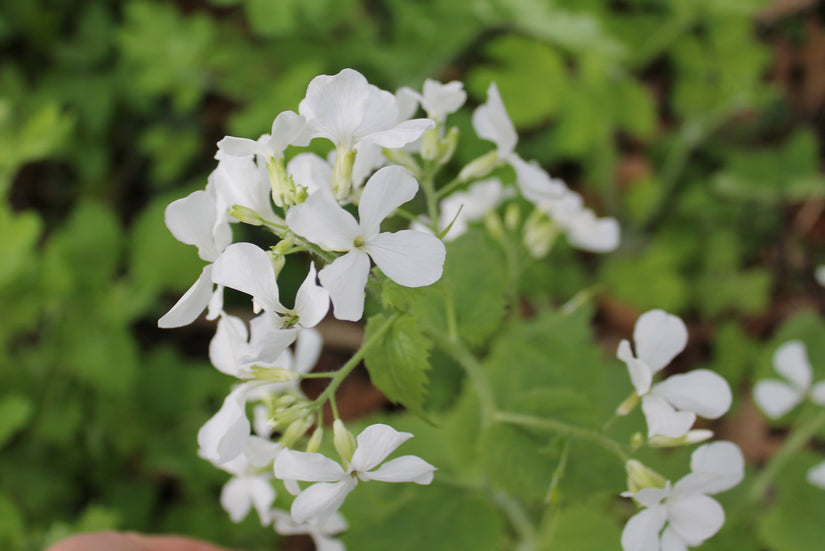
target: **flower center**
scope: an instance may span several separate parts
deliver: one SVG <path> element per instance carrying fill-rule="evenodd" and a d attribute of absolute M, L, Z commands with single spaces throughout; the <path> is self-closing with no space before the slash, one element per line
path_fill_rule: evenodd
<path fill-rule="evenodd" d="M 359 236 L 354 239 L 353 244 L 354 247 L 359 249 L 364 247 L 365 243 L 363 237 Z"/>

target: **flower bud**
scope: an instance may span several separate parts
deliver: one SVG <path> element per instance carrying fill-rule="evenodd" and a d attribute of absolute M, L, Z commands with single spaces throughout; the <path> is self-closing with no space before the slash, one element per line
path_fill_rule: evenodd
<path fill-rule="evenodd" d="M 308 417 L 306 417 L 292 422 L 284 432 L 281 439 L 283 446 L 287 448 L 292 448 L 297 441 L 301 438 L 312 425 L 312 420 Z"/>
<path fill-rule="evenodd" d="M 713 431 L 705 429 L 694 429 L 679 438 L 673 438 L 660 435 L 656 435 L 648 439 L 648 446 L 661 448 L 666 447 L 676 447 L 690 445 L 708 440 L 713 437 Z"/>
<path fill-rule="evenodd" d="M 530 253 L 535 258 L 542 258 L 548 254 L 552 246 L 559 234 L 559 229 L 558 224 L 549 218 L 539 210 L 535 209 L 525 222 L 523 238 L 525 246 Z"/>
<path fill-rule="evenodd" d="M 504 215 L 504 224 L 507 229 L 512 232 L 516 229 L 520 221 L 521 215 L 519 206 L 514 203 L 510 203 L 505 210 Z"/>
<path fill-rule="evenodd" d="M 440 141 L 439 146 L 438 163 L 442 165 L 450 161 L 456 150 L 460 133 L 457 127 L 451 127 L 444 138 Z"/>
<path fill-rule="evenodd" d="M 298 380 L 301 376 L 295 371 L 280 367 L 264 367 L 255 365 L 250 368 L 255 379 L 258 380 L 276 382 L 283 382 Z"/>
<path fill-rule="evenodd" d="M 628 477 L 628 489 L 635 494 L 640 490 L 646 488 L 664 488 L 667 483 L 667 479 L 662 476 L 638 461 L 630 459 L 626 464 L 626 470 Z"/>
<path fill-rule="evenodd" d="M 414 177 L 419 177 L 421 170 L 419 166 L 413 158 L 403 149 L 385 149 L 381 152 L 391 163 L 400 165 L 407 169 Z"/>
<path fill-rule="evenodd" d="M 616 415 L 623 416 L 627 415 L 634 410 L 640 402 L 640 397 L 634 392 L 619 405 L 616 411 Z"/>
<path fill-rule="evenodd" d="M 323 437 L 323 428 L 319 426 L 313 433 L 308 442 L 306 449 L 307 452 L 312 453 L 319 452 Z"/>
<path fill-rule="evenodd" d="M 229 207 L 229 215 L 243 223 L 255 226 L 260 226 L 265 224 L 265 222 L 259 213 L 258 213 L 251 208 L 236 204 Z"/>
<path fill-rule="evenodd" d="M 271 189 L 271 194 L 273 201 L 277 206 L 281 207 L 292 204 L 295 191 L 295 185 L 291 177 L 287 175 L 284 159 L 280 158 L 270 157 L 267 161 L 267 166 Z"/>
<path fill-rule="evenodd" d="M 462 168 L 458 176 L 458 180 L 465 181 L 481 178 L 487 175 L 500 164 L 500 160 L 497 151 L 493 150 L 475 159 Z"/>
<path fill-rule="evenodd" d="M 334 445 L 339 455 L 342 459 L 344 463 L 348 465 L 351 462 L 353 454 L 357 446 L 355 439 L 352 434 L 348 431 L 343 423 L 340 419 L 336 419 L 333 424 L 334 436 Z"/>
<path fill-rule="evenodd" d="M 486 229 L 491 236 L 498 241 L 502 241 L 505 233 L 503 224 L 499 215 L 494 210 L 485 215 L 483 222 Z"/>

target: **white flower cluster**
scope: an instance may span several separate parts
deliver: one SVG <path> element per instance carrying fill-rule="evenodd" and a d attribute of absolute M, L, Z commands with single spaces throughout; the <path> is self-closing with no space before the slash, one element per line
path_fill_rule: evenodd
<path fill-rule="evenodd" d="M 825 406 L 825 380 L 813 384 L 813 369 L 810 363 L 804 343 L 795 340 L 784 343 L 773 354 L 773 364 L 775 371 L 785 379 L 765 379 L 756 383 L 753 392 L 755 402 L 765 415 L 772 419 L 777 419 L 788 413 L 801 403 L 808 400 L 818 406 Z M 825 489 L 825 462 L 809 469 L 807 478 L 810 483 Z"/>
<path fill-rule="evenodd" d="M 688 338 L 687 328 L 680 318 L 660 310 L 653 310 L 645 313 L 638 319 L 634 329 L 635 357 L 628 340 L 621 340 L 617 352 L 617 357 L 626 364 L 636 393 L 620 407 L 619 414 L 628 414 L 640 399 L 648 428 L 648 439 L 652 445 L 662 445 L 701 441 L 713 435 L 709 430 L 691 430 L 697 416 L 713 419 L 719 418 L 730 409 L 732 394 L 729 385 L 719 374 L 706 369 L 694 370 L 688 373 L 673 375 L 658 383 L 652 385 L 654 375 L 665 367 L 685 348 Z"/>
<path fill-rule="evenodd" d="M 436 468 L 414 455 L 383 461 L 411 435 L 384 425 L 370 425 L 355 439 L 338 419 L 333 390 L 312 401 L 303 394 L 299 382 L 315 368 L 323 343 L 315 328 L 329 312 L 340 320 L 359 321 L 363 316 L 366 287 L 375 264 L 386 277 L 407 288 L 428 286 L 440 279 L 447 249 L 433 230 L 451 228 L 448 239 L 454 238 L 518 191 L 535 205 L 536 212 L 525 226 L 525 243 L 531 251 L 547 253 L 550 238 L 563 231 L 572 245 L 591 251 L 608 251 L 618 246 L 619 228 L 614 219 L 599 219 L 582 205 L 581 198 L 534 163 L 525 162 L 513 151 L 518 139 L 494 84 L 490 87 L 488 100 L 475 111 L 472 124 L 480 137 L 495 142 L 497 149 L 473 161 L 438 196 L 431 180 L 424 189 L 433 221 L 418 215 L 416 228 L 382 233 L 381 223 L 418 194 L 420 181 L 447 164 L 455 151 L 459 131 L 445 128 L 445 118 L 465 104 L 463 84 L 426 81 L 421 93 L 404 87 L 395 95 L 370 84 L 362 74 L 346 68 L 335 75 L 320 75 L 311 81 L 296 113 L 288 110 L 275 117 L 270 133 L 255 139 L 227 136 L 218 143 L 217 165 L 204 188 L 168 205 L 164 222 L 177 240 L 194 246 L 206 264 L 199 278 L 157 324 L 163 328 L 189 325 L 205 311 L 208 320 L 217 320 L 217 329 L 209 347 L 209 357 L 217 370 L 238 380 L 219 410 L 198 432 L 199 454 L 232 475 L 220 498 L 232 520 L 241 521 L 254 507 L 263 525 L 272 525 L 282 533 L 308 533 L 322 550 L 342 549 L 341 543 L 333 537 L 347 525 L 336 511 L 360 479 L 429 484 Z M 281 301 L 277 280 L 289 254 L 308 252 L 315 256 L 290 308 Z M 239 222 L 265 228 L 278 238 L 268 250 L 247 242 L 233 242 L 233 225 Z M 328 400 L 333 404 L 335 445 L 342 462 L 318 454 L 323 438 L 321 410 Z M 224 292 L 227 287 L 251 297 L 252 313 L 247 320 L 224 311 Z M 271 509 L 275 499 L 272 478 L 280 479 L 295 497 L 289 514 Z M 506 188 L 498 178 L 486 178 L 492 170 L 507 163 L 515 169 L 517 186 Z M 328 157 L 288 150 L 309 145 L 313 139 L 327 140 L 333 144 Z M 412 118 L 420 105 L 429 118 Z M 301 492 L 297 481 L 314 483 Z"/>

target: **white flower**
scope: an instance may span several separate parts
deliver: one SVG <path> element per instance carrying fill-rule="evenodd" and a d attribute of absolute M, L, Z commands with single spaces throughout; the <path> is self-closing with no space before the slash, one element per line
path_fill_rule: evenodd
<path fill-rule="evenodd" d="M 291 208 L 286 215 L 287 224 L 293 232 L 329 250 L 347 252 L 320 271 L 319 278 L 323 287 L 328 291 L 334 307 L 334 316 L 339 319 L 358 321 L 363 313 L 364 291 L 370 269 L 370 257 L 391 280 L 408 287 L 418 287 L 432 284 L 441 277 L 446 251 L 443 243 L 434 236 L 411 230 L 404 230 L 393 233 L 380 233 L 380 222 L 398 207 L 414 197 L 418 188 L 418 183 L 399 166 L 381 168 L 367 181 L 358 208 L 360 221 L 322 194 L 311 195 L 306 201 Z"/>
<path fill-rule="evenodd" d="M 754 388 L 754 397 L 755 401 L 762 411 L 770 418 L 777 418 L 787 413 L 804 399 L 810 397 L 813 402 L 819 405 L 825 405 L 825 380 L 812 386 L 813 371 L 807 356 L 805 345 L 800 341 L 788 341 L 778 348 L 773 357 L 773 364 L 776 371 L 787 380 L 770 379 L 759 381 Z"/>
<path fill-rule="evenodd" d="M 735 487 L 744 477 L 744 459 L 738 447 L 730 442 L 720 441 L 701 446 L 691 456 L 691 472 L 671 487 L 670 482 L 663 488 L 646 488 L 634 493 L 625 491 L 622 496 L 634 498 L 644 508 L 627 522 L 622 534 L 621 543 L 624 551 L 683 551 L 689 546 L 697 546 L 718 532 L 725 520 L 724 511 L 718 502 L 707 496 Z"/>
<path fill-rule="evenodd" d="M 807 481 L 811 484 L 820 488 L 825 489 L 825 462 L 816 465 L 807 471 Z"/>
<path fill-rule="evenodd" d="M 270 463 L 281 450 L 281 446 L 267 440 L 253 436 L 247 441 L 247 445 L 243 452 L 232 460 L 221 465 L 220 468 L 233 475 L 223 486 L 220 498 L 221 505 L 229 515 L 233 522 L 239 522 L 245 518 L 250 510 L 254 507 L 263 526 L 268 525 L 272 520 L 270 509 L 277 495 L 271 484 L 271 471 L 263 468 Z"/>
<path fill-rule="evenodd" d="M 278 159 L 283 158 L 283 152 L 289 145 L 300 146 L 308 145 L 312 136 L 304 117 L 291 111 L 286 111 L 279 114 L 273 121 L 270 134 L 261 136 L 257 141 L 246 138 L 227 136 L 218 142 L 219 149 L 228 155 L 241 157 L 255 155 L 259 155 L 267 159 L 273 158 Z"/>
<path fill-rule="evenodd" d="M 415 109 L 416 103 L 420 103 L 429 118 L 439 124 L 443 123 L 447 115 L 455 112 L 465 103 L 467 95 L 463 88 L 463 83 L 459 81 L 453 81 L 446 84 L 430 79 L 425 79 L 421 94 L 405 86 L 396 93 L 399 105 L 403 105 L 403 111 L 411 116 Z"/>
<path fill-rule="evenodd" d="M 274 213 L 270 200 L 270 185 L 266 170 L 258 166 L 251 157 L 237 157 L 231 156 L 222 151 L 217 152 L 218 167 L 210 174 L 209 180 L 215 186 L 219 210 L 226 211 L 234 205 L 239 205 L 255 211 L 264 220 L 278 224 L 283 224 L 283 220 Z"/>
<path fill-rule="evenodd" d="M 442 230 L 452 224 L 449 231 L 444 236 L 444 241 L 451 241 L 466 233 L 469 222 L 480 220 L 488 213 L 494 210 L 502 201 L 510 196 L 511 188 L 505 189 L 497 178 L 492 178 L 476 182 L 463 191 L 455 192 L 441 201 L 440 206 L 439 226 Z"/>
<path fill-rule="evenodd" d="M 315 137 L 327 138 L 340 149 L 356 150 L 361 142 L 374 143 L 385 148 L 399 148 L 419 138 L 424 131 L 435 126 L 432 120 L 418 119 L 398 122 L 398 107 L 395 97 L 390 93 L 370 84 L 363 75 L 353 69 L 344 69 L 335 75 L 319 75 L 309 83 L 305 98 L 300 102 L 299 111 L 306 119 Z"/>
<path fill-rule="evenodd" d="M 817 267 L 815 271 L 815 277 L 818 283 L 824 287 L 825 287 L 825 265 L 820 265 L 822 266 Z"/>
<path fill-rule="evenodd" d="M 634 328 L 635 358 L 627 340 L 622 340 L 618 348 L 617 355 L 627 365 L 631 380 L 638 396 L 642 398 L 642 408 L 648 424 L 648 437 L 660 435 L 672 438 L 679 438 L 687 434 L 695 421 L 697 415 L 714 420 L 724 414 L 731 405 L 732 395 L 728 384 L 722 377 L 712 371 L 701 369 L 684 374 L 674 375 L 651 387 L 654 374 L 664 368 L 686 345 L 688 336 L 686 327 L 680 318 L 660 310 L 652 310 L 640 316 Z"/>
<path fill-rule="evenodd" d="M 236 458 L 243 452 L 251 433 L 251 426 L 245 411 L 248 391 L 257 383 L 243 383 L 234 387 L 217 413 L 204 424 L 198 432 L 197 439 L 199 446 L 199 455 L 216 465 L 221 465 Z"/>
<path fill-rule="evenodd" d="M 214 263 L 211 279 L 216 283 L 252 295 L 256 309 L 260 308 L 269 313 L 279 316 L 284 327 L 312 327 L 318 324 L 327 313 L 329 306 L 329 296 L 326 290 L 315 283 L 316 275 L 314 263 L 310 265 L 310 269 L 307 276 L 297 292 L 295 306 L 292 310 L 285 307 L 279 302 L 279 291 L 276 279 L 276 273 L 269 254 L 251 243 L 234 243 L 228 247 Z"/>
<path fill-rule="evenodd" d="M 232 235 L 225 211 L 219 207 L 214 184 L 209 183 L 205 190 L 195 191 L 186 197 L 172 202 L 165 210 L 165 222 L 169 230 L 177 240 L 197 247 L 199 257 L 210 263 L 205 266 L 199 278 L 167 313 L 158 320 L 158 326 L 162 328 L 182 327 L 191 323 L 209 306 L 208 319 L 215 319 L 222 308 L 223 291 L 221 286 L 215 291 L 212 279 L 212 264 L 232 240 Z"/>
<path fill-rule="evenodd" d="M 279 367 L 291 368 L 282 365 L 283 355 L 299 334 L 299 329 L 282 329 L 277 326 L 273 317 L 265 314 L 252 319 L 249 332 L 242 319 L 224 313 L 219 321 L 216 332 L 209 346 L 209 356 L 212 363 L 220 372 L 242 379 L 251 379 L 255 377 L 254 368 Z"/>
<path fill-rule="evenodd" d="M 288 488 L 294 488 L 294 481 L 316 482 L 298 494 L 292 505 L 291 513 L 294 520 L 299 523 L 317 522 L 332 515 L 338 510 L 348 494 L 357 484 L 359 479 L 363 481 L 376 480 L 388 482 L 413 482 L 426 485 L 432 481 L 435 468 L 424 460 L 412 455 L 403 456 L 381 464 L 394 450 L 414 435 L 397 431 L 387 425 L 377 424 L 366 428 L 357 436 L 357 446 L 348 465 L 343 467 L 334 461 L 318 453 L 310 453 L 284 449 L 277 457 L 274 463 L 274 475 L 288 483 Z"/>
<path fill-rule="evenodd" d="M 299 523 L 294 521 L 288 512 L 276 509 L 271 511 L 271 515 L 274 522 L 274 528 L 281 535 L 309 534 L 316 546 L 316 551 L 344 551 L 345 547 L 339 540 L 332 537 L 348 529 L 348 525 L 345 519 L 337 512 L 328 517 L 312 523 Z"/>

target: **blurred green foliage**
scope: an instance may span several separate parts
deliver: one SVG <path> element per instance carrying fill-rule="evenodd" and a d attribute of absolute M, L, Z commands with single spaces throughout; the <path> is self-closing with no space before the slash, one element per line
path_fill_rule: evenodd
<path fill-rule="evenodd" d="M 220 403 L 229 382 L 205 363 L 208 325 L 172 335 L 154 329 L 156 320 L 195 279 L 201 266 L 194 251 L 174 241 L 162 224 L 165 205 L 205 182 L 218 139 L 227 134 L 253 137 L 268 130 L 275 113 L 296 108 L 311 77 L 353 66 L 382 88 L 419 87 L 425 77 L 465 80 L 473 104 L 483 102 L 489 82 L 496 81 L 522 137 L 518 148 L 582 190 L 599 211 L 619 217 L 624 229 L 623 248 L 598 265 L 560 245 L 546 264 L 528 267 L 533 300 L 560 301 L 598 278 L 606 294 L 634 313 L 655 306 L 717 323 L 710 363 L 736 383 L 746 384 L 761 348 L 737 323 L 745 317 L 763 315 L 778 291 L 792 294 L 809 287 L 815 257 L 810 242 L 781 236 L 789 206 L 825 196 L 819 161 L 820 139 L 796 120 L 777 89 L 765 81 L 771 53 L 757 38 L 757 0 L 671 2 L 667 0 L 477 0 L 462 2 L 447 0 L 177 0 L 9 0 L 0 13 L 0 295 L 0 549 L 36 550 L 73 531 L 108 528 L 186 533 L 249 549 L 271 549 L 276 537 L 249 519 L 240 528 L 230 525 L 216 499 L 224 475 L 196 457 L 195 433 Z M 609 408 L 630 387 L 570 365 L 604 366 L 593 346 L 588 313 L 557 332 L 552 318 L 540 317 L 495 340 L 486 365 L 503 402 L 532 412 L 546 403 L 565 403 L 589 426 L 587 401 Z M 393 516 L 439 522 L 454 531 L 437 545 L 416 531 L 401 538 L 409 548 L 496 549 L 505 528 L 497 510 L 469 494 L 443 512 L 438 491 L 412 489 L 390 499 L 379 487 L 353 498 L 353 532 L 346 537 L 352 549 L 398 548 L 399 533 L 375 532 L 375 523 Z M 441 397 L 435 403 L 447 407 L 448 454 L 492 484 L 539 502 L 564 443 L 540 446 L 531 432 L 497 427 L 502 434 L 475 434 L 482 441 L 507 441 L 508 447 L 474 459 L 462 447 L 473 432 L 465 397 Z M 594 488 L 537 535 L 539 545 L 578 549 L 607 548 L 618 534 Z M 475 346 L 493 338 L 504 309 L 504 274 L 467 274 L 458 262 L 441 284 L 470 290 L 457 323 L 466 325 Z M 790 535 L 806 533 L 811 506 L 783 497 L 759 528 L 766 549 L 800 549 Z M 582 487 L 602 473 L 619 491 L 622 471 L 603 464 L 583 445 L 569 449 L 571 468 L 561 486 Z M 553 367 L 540 376 L 566 378 L 577 389 L 564 396 L 532 396 L 534 364 Z M 804 258 L 792 266 L 762 264 L 780 239 Z M 446 443 L 422 429 L 420 456 L 440 453 Z M 470 242 L 455 254 L 489 254 L 490 243 Z M 629 177 L 619 177 L 628 158 L 641 159 L 643 170 Z M 458 161 L 473 159 L 479 146 L 461 147 Z M 423 318 L 433 312 L 425 299 L 414 306 Z M 465 113 L 455 119 L 468 135 L 471 121 Z M 398 503 L 376 512 L 368 500 Z M 421 406 L 422 396 L 395 396 Z M 575 536 L 588 531 L 587 546 Z M 613 364 L 606 372 L 625 375 Z"/>

